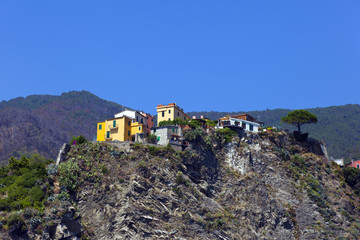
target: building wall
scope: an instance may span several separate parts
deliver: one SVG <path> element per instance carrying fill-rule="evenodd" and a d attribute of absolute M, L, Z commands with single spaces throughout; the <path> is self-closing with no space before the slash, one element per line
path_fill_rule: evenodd
<path fill-rule="evenodd" d="M 105 122 L 100 122 L 98 123 L 97 124 L 97 141 L 105 141 Z"/>
<path fill-rule="evenodd" d="M 119 117 L 121 118 L 108 119 L 105 123 L 105 140 L 108 141 L 116 141 L 114 140 L 123 141 L 131 141 L 131 119 L 126 117 Z M 115 122 L 115 128 L 114 125 L 114 120 Z"/>
<path fill-rule="evenodd" d="M 156 128 L 151 130 L 151 134 L 153 134 L 157 136 L 157 144 L 162 145 L 167 145 L 171 140 L 173 134 L 177 135 L 182 136 L 182 131 L 181 127 L 177 126 L 165 126 L 167 127 L 162 127 Z"/>
<path fill-rule="evenodd" d="M 348 165 L 346 166 L 351 167 L 352 167 L 360 169 L 360 160 L 356 161 L 355 161 Z"/>
<path fill-rule="evenodd" d="M 157 113 L 158 113 L 157 118 L 157 122 L 158 126 L 161 121 L 165 121 L 177 119 L 185 120 L 191 118 L 183 112 L 177 105 L 173 104 L 170 104 L 165 106 L 160 106 L 160 104 L 157 108 Z"/>
<path fill-rule="evenodd" d="M 145 124 L 141 124 L 137 122 L 133 122 L 135 123 L 131 123 L 131 135 L 134 135 L 140 133 L 145 133 L 146 129 L 146 125 Z"/>

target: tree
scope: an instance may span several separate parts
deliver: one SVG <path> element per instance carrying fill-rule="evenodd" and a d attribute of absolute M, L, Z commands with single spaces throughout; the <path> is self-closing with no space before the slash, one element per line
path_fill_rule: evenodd
<path fill-rule="evenodd" d="M 295 126 L 298 128 L 298 132 L 301 133 L 300 128 L 303 124 L 307 124 L 316 123 L 318 122 L 316 115 L 305 110 L 295 110 L 290 112 L 289 112 L 286 117 L 282 117 L 281 120 L 281 122 L 283 122 L 294 125 Z"/>

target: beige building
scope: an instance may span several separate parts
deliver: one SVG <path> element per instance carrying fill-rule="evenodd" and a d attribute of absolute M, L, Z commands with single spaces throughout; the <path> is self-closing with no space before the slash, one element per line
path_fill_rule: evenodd
<path fill-rule="evenodd" d="M 177 119 L 185 120 L 190 118 L 180 107 L 175 104 L 177 103 L 171 103 L 168 105 L 158 105 L 156 109 L 157 109 L 157 124 L 160 125 L 158 124 L 162 121 L 167 121 Z"/>

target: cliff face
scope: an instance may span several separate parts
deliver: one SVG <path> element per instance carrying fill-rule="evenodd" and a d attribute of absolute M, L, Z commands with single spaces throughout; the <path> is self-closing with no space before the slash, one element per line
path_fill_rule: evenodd
<path fill-rule="evenodd" d="M 118 152 L 110 146 L 102 146 L 103 157 L 97 160 L 105 163 L 109 171 L 99 188 L 88 184 L 81 185 L 76 198 L 79 214 L 96 239 L 335 239 L 340 236 L 354 238 L 359 237 L 358 210 L 359 204 L 349 187 L 341 183 L 337 167 L 329 165 L 321 150 L 320 144 L 315 141 L 308 141 L 301 144 L 296 142 L 286 133 L 274 133 L 264 136 L 248 135 L 226 144 L 220 138 L 216 141 L 209 141 L 208 136 L 203 135 L 191 142 L 191 146 L 183 152 L 176 152 L 172 149 L 138 146 L 130 153 Z M 96 159 L 97 153 L 92 156 L 87 152 L 79 153 L 80 149 L 73 148 L 70 157 Z"/>
<path fill-rule="evenodd" d="M 45 217 L 56 220 L 42 233 L 56 239 L 67 237 L 72 240 L 79 236 L 90 239 L 342 239 L 356 239 L 360 236 L 359 203 L 352 190 L 344 181 L 337 166 L 329 165 L 321 149 L 320 143 L 314 140 L 298 143 L 285 133 L 271 133 L 263 135 L 248 134 L 240 138 L 236 137 L 229 143 L 215 131 L 208 134 L 198 132 L 185 151 L 176 151 L 169 147 L 161 148 L 134 144 L 130 151 L 122 150 L 111 145 L 90 143 L 72 147 L 64 164 L 69 166 L 75 164 L 70 176 L 76 179 L 75 193 L 70 191 L 71 198 L 63 198 L 49 203 L 48 209 L 59 209 L 54 212 L 48 210 Z M 55 187 L 64 180 L 65 175 L 59 175 L 53 180 L 55 196 L 64 195 L 65 191 Z M 71 224 L 66 225 L 66 221 L 81 223 L 81 230 L 71 232 Z M 75 208 L 69 210 L 71 203 Z"/>

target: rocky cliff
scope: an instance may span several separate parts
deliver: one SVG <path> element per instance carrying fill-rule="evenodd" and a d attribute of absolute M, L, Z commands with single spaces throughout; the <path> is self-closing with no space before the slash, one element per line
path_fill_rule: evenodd
<path fill-rule="evenodd" d="M 320 143 L 314 140 L 299 143 L 287 133 L 244 134 L 229 141 L 222 135 L 214 130 L 209 133 L 194 130 L 190 138 L 190 145 L 183 151 L 176 151 L 170 147 L 158 147 L 136 144 L 131 146 L 131 150 L 123 150 L 111 145 L 89 143 L 71 148 L 66 161 L 59 166 L 58 173 L 51 176 L 54 194 L 52 201 L 48 200 L 47 209 L 43 217 L 47 219 L 40 231 L 28 230 L 27 236 L 45 239 L 224 239 L 358 239 L 360 235 L 359 209 L 360 204 L 352 189 L 345 183 L 338 166 L 329 164 L 322 151 Z"/>

